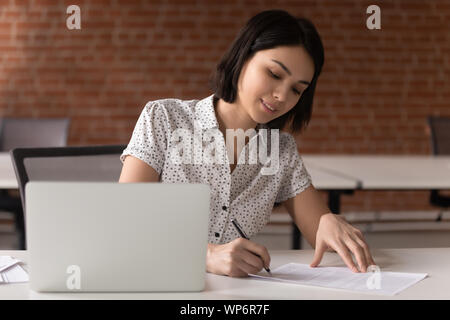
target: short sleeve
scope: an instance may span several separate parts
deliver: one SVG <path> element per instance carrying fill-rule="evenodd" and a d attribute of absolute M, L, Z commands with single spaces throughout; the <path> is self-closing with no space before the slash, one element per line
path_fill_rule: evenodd
<path fill-rule="evenodd" d="M 283 160 L 279 162 L 282 166 L 282 175 L 279 190 L 276 198 L 276 202 L 282 202 L 297 195 L 306 189 L 311 185 L 311 178 L 305 167 L 302 159 L 298 152 L 297 145 L 294 138 L 290 135 L 286 134 L 289 138 L 284 140 L 283 147 L 287 149 L 283 151 Z"/>
<path fill-rule="evenodd" d="M 140 115 L 135 127 L 130 141 L 120 157 L 120 161 L 124 162 L 126 156 L 130 155 L 143 161 L 149 165 L 160 174 L 164 165 L 166 155 L 168 136 L 168 121 L 167 114 L 163 106 L 156 102 L 149 102 L 146 105 Z"/>

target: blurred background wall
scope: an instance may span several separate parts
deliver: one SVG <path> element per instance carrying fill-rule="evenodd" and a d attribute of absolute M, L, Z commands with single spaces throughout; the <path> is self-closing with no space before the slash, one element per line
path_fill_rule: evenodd
<path fill-rule="evenodd" d="M 326 61 L 318 84 L 312 120 L 306 132 L 297 137 L 300 154 L 431 154 L 430 142 L 426 130 L 426 116 L 431 115 L 450 115 L 450 83 L 450 1 L 440 0 L 351 1 L 347 0 L 229 0 L 223 1 L 201 0 L 69 0 L 0 0 L 0 116 L 70 117 L 72 121 L 69 138 L 69 145 L 127 143 L 141 110 L 148 101 L 162 98 L 201 99 L 212 93 L 208 85 L 208 80 L 218 61 L 239 30 L 251 16 L 265 9 L 284 9 L 292 14 L 309 18 L 316 26 L 324 42 Z M 357 192 L 342 198 L 342 210 L 428 210 L 429 192 Z M 367 30 L 366 25 L 366 7 L 376 3 L 381 9 L 381 30 Z M 68 30 L 66 8 L 73 3 L 81 8 L 81 30 Z"/>

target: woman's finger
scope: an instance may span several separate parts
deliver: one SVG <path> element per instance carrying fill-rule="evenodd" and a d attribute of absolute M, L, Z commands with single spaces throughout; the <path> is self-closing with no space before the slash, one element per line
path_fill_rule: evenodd
<path fill-rule="evenodd" d="M 354 262 L 348 249 L 344 244 L 340 242 L 341 243 L 332 244 L 331 246 L 340 256 L 343 260 L 346 265 L 354 272 L 358 272 L 358 270 Z"/>
<path fill-rule="evenodd" d="M 252 254 L 258 259 L 262 260 L 263 267 L 270 268 L 270 261 L 271 259 L 268 250 L 263 246 L 249 240 L 245 240 L 245 242 L 243 242 L 244 246 L 245 249 Z M 251 259 L 254 261 L 256 260 Z"/>
<path fill-rule="evenodd" d="M 263 260 L 259 256 L 252 252 L 247 250 L 242 250 L 244 251 L 240 252 L 240 259 L 249 265 L 260 270 L 264 267 L 264 263 Z"/>
<path fill-rule="evenodd" d="M 248 276 L 248 274 L 255 274 L 261 271 L 262 267 L 260 268 L 248 263 L 244 260 L 242 259 L 238 259 L 236 263 L 237 263 L 237 266 L 242 274 L 241 276 Z"/>
<path fill-rule="evenodd" d="M 355 257 L 359 266 L 359 270 L 362 272 L 366 272 L 367 271 L 368 263 L 366 260 L 366 258 L 364 250 L 360 245 L 357 240 L 356 240 L 350 235 L 349 235 L 345 243 L 347 247 L 348 247 Z M 357 238 L 356 235 L 355 238 Z"/>
<path fill-rule="evenodd" d="M 313 260 L 310 265 L 310 267 L 317 267 L 322 259 L 323 255 L 325 252 L 328 246 L 327 245 L 324 241 L 319 241 L 316 245 L 315 251 L 314 255 Z"/>
<path fill-rule="evenodd" d="M 370 252 L 370 249 L 368 245 L 362 232 L 358 229 L 356 229 L 355 233 L 357 237 L 355 237 L 355 239 L 360 245 L 363 248 L 365 256 L 366 256 L 366 260 L 368 264 L 368 266 L 372 265 L 376 265 L 376 264 Z"/>

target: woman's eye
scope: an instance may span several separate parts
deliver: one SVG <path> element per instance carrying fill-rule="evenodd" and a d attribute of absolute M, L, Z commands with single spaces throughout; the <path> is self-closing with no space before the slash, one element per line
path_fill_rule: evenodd
<path fill-rule="evenodd" d="M 277 78 L 275 79 L 280 79 L 280 77 L 273 73 L 274 72 L 269 71 L 272 77 Z"/>
<path fill-rule="evenodd" d="M 273 78 L 278 79 L 280 79 L 280 77 L 275 74 L 271 71 L 269 69 L 269 72 Z M 300 95 L 302 93 L 300 92 L 296 89 L 294 88 L 293 90 L 296 95 Z"/>

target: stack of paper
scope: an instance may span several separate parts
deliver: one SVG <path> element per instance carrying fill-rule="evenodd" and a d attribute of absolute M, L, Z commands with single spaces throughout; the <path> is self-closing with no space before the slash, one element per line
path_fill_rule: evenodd
<path fill-rule="evenodd" d="M 21 261 L 10 256 L 0 256 L 0 284 L 11 283 L 29 282 L 29 277 L 27 272 L 20 266 Z"/>
<path fill-rule="evenodd" d="M 319 267 L 313 268 L 306 264 L 289 263 L 271 271 L 271 277 L 263 273 L 256 275 L 249 275 L 262 279 L 274 281 L 288 282 L 297 284 L 349 290 L 354 291 L 371 294 L 390 295 L 395 295 L 425 278 L 428 274 L 420 273 L 410 273 L 386 272 L 379 270 L 379 272 L 355 273 L 346 267 Z"/>

